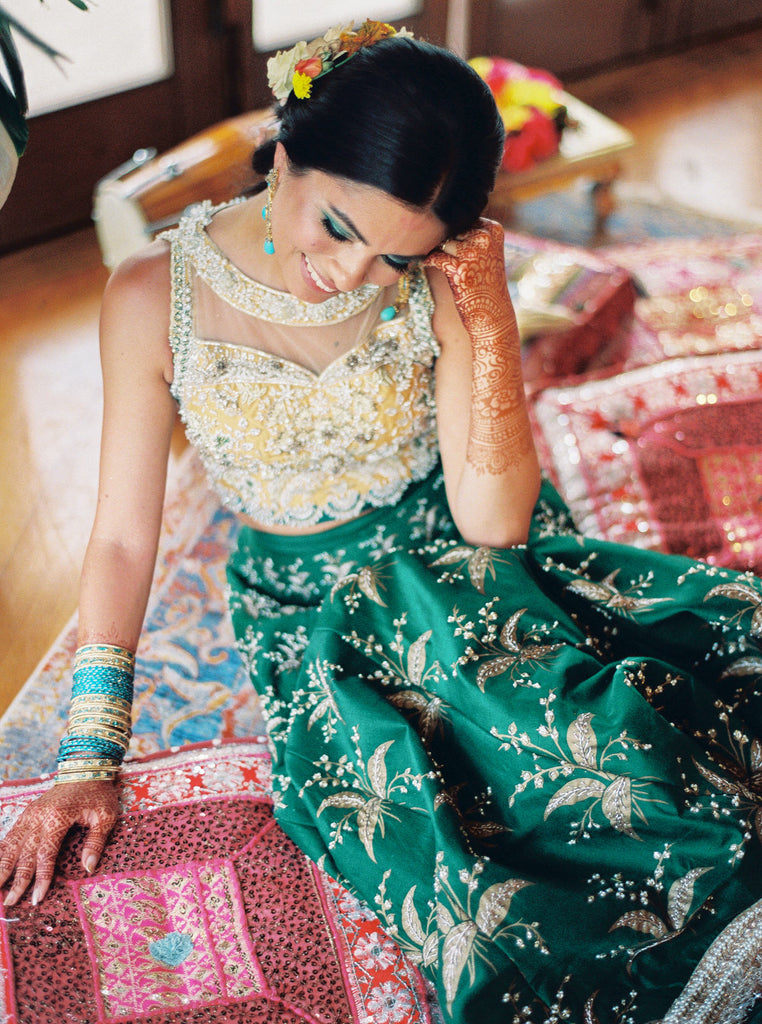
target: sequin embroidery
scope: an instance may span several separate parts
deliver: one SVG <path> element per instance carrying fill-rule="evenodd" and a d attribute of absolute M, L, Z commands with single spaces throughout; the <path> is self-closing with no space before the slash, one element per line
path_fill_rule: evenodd
<path fill-rule="evenodd" d="M 225 505 L 266 525 L 304 525 L 351 518 L 368 507 L 395 504 L 412 481 L 423 479 L 437 462 L 437 446 L 433 367 L 440 350 L 431 329 L 433 302 L 423 271 L 412 273 L 408 310 L 388 323 L 378 323 L 352 348 L 318 374 L 298 364 L 242 344 L 204 340 L 194 330 L 194 271 L 227 303 L 265 322 L 289 325 L 325 325 L 338 323 L 371 306 L 380 290 L 370 285 L 314 305 L 261 285 L 237 269 L 212 242 L 205 229 L 217 208 L 206 202 L 193 209 L 178 227 L 166 233 L 172 249 L 172 314 L 170 340 L 174 356 L 174 378 L 172 386 L 190 440 L 198 450 L 210 478 Z"/>

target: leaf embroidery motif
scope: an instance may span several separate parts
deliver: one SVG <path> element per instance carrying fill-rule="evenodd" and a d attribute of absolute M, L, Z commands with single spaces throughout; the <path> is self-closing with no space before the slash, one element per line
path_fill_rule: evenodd
<path fill-rule="evenodd" d="M 710 870 L 712 868 L 698 868 L 690 870 L 683 878 L 675 880 L 670 888 L 668 896 L 668 917 L 675 928 L 680 929 L 685 923 L 689 909 L 693 901 L 694 889 L 694 883 L 696 879 Z"/>
<path fill-rule="evenodd" d="M 602 604 L 606 607 L 629 614 L 647 610 L 655 605 L 673 600 L 669 597 L 661 598 L 645 598 L 637 597 L 620 590 L 615 586 L 614 582 L 620 570 L 616 569 L 600 582 L 587 579 L 577 579 L 567 585 L 568 590 L 591 601 Z"/>
<path fill-rule="evenodd" d="M 557 791 L 548 803 L 544 813 L 544 821 L 548 818 L 551 813 L 561 806 L 567 806 L 591 798 L 597 799 L 602 796 L 606 788 L 603 782 L 597 779 L 582 778 L 569 781 Z"/>
<path fill-rule="evenodd" d="M 376 827 L 379 826 L 382 838 L 384 834 L 384 823 L 380 816 L 381 812 L 381 798 L 375 797 L 367 801 L 359 808 L 357 816 L 358 822 L 358 835 L 370 859 L 375 863 L 376 859 L 373 847 L 373 843 Z"/>
<path fill-rule="evenodd" d="M 448 550 L 433 562 L 431 566 L 452 566 L 465 563 L 470 582 L 479 593 L 484 594 L 487 572 L 495 580 L 495 571 L 494 564 L 497 559 L 494 550 L 488 547 L 479 547 L 475 549 L 464 545 L 458 545 Z"/>
<path fill-rule="evenodd" d="M 502 923 L 507 915 L 514 894 L 531 883 L 520 879 L 511 879 L 491 886 L 481 895 L 475 922 L 478 929 L 488 937 Z"/>
<path fill-rule="evenodd" d="M 336 762 L 330 762 L 326 754 L 315 765 L 320 769 L 307 781 L 299 792 L 300 797 L 314 785 L 347 786 L 347 778 L 353 780 L 350 787 L 323 798 L 315 814 L 319 817 L 329 808 L 349 811 L 344 817 L 332 820 L 332 837 L 329 843 L 329 848 L 343 841 L 343 833 L 350 829 L 350 819 L 356 815 L 358 835 L 370 859 L 375 862 L 374 840 L 377 830 L 383 838 L 385 831 L 385 817 L 400 820 L 392 812 L 394 790 L 406 793 L 409 786 L 420 790 L 423 776 L 412 774 L 411 768 L 406 768 L 389 779 L 385 758 L 394 741 L 390 740 L 377 746 L 365 765 L 362 758 L 359 728 L 355 726 L 351 734 L 356 745 L 357 763 L 353 763 L 344 755 Z M 409 810 L 419 811 L 423 808 L 406 805 Z"/>
<path fill-rule="evenodd" d="M 689 913 L 694 897 L 694 884 L 697 878 L 710 871 L 711 867 L 691 869 L 687 874 L 673 882 L 669 889 L 666 921 L 653 911 L 644 909 L 629 911 L 618 918 L 608 931 L 623 927 L 631 928 L 644 935 L 651 936 L 655 941 L 642 946 L 632 955 L 632 959 L 654 946 L 678 936 L 683 932 L 689 918 Z"/>
<path fill-rule="evenodd" d="M 590 724 L 593 717 L 593 713 L 582 713 L 572 722 L 567 731 L 567 742 L 575 762 L 582 767 L 597 768 L 597 738 Z"/>
<path fill-rule="evenodd" d="M 331 601 L 343 588 L 350 587 L 350 593 L 349 598 L 345 598 L 350 608 L 355 607 L 357 599 L 355 588 L 366 597 L 378 605 L 387 607 L 379 592 L 384 587 L 381 582 L 382 566 L 364 566 L 355 572 L 348 572 L 340 577 L 333 585 L 330 592 Z"/>
<path fill-rule="evenodd" d="M 427 630 L 412 643 L 409 648 L 407 661 L 408 677 L 409 681 L 415 686 L 419 686 L 422 681 L 423 672 L 426 662 L 426 645 L 432 634 L 432 630 Z"/>
<path fill-rule="evenodd" d="M 551 690 L 546 698 L 540 698 L 540 704 L 546 707 L 544 722 L 536 731 L 549 742 L 547 747 L 534 743 L 526 733 L 519 733 L 516 723 L 512 723 L 507 734 L 501 734 L 494 727 L 490 733 L 502 741 L 501 750 L 509 749 L 520 755 L 529 753 L 534 761 L 534 771 L 525 770 L 509 799 L 509 806 L 514 806 L 517 797 L 531 785 L 536 789 L 542 788 L 546 780 L 554 782 L 560 777 L 574 776 L 564 783 L 549 797 L 544 814 L 544 820 L 559 809 L 589 800 L 594 801 L 584 812 L 581 822 L 574 823 L 578 835 L 586 834 L 592 821 L 593 811 L 597 804 L 611 826 L 634 839 L 639 839 L 632 826 L 633 812 L 646 821 L 638 801 L 660 802 L 657 797 L 645 797 L 645 790 L 654 780 L 610 771 L 610 762 L 627 760 L 626 750 L 649 749 L 649 745 L 636 740 L 624 731 L 601 746 L 591 724 L 594 716 L 588 712 L 581 713 L 566 727 L 566 739 L 571 757 L 564 751 L 552 706 L 556 693 Z M 542 767 L 542 761 L 550 762 Z"/>
<path fill-rule="evenodd" d="M 455 997 L 462 973 L 468 961 L 477 931 L 477 925 L 472 921 L 467 919 L 449 930 L 445 936 L 442 951 L 442 977 L 447 1001 L 450 1006 Z"/>
<path fill-rule="evenodd" d="M 631 782 L 630 777 L 620 776 L 607 786 L 601 801 L 601 809 L 608 820 L 615 829 L 635 839 L 639 838 L 631 826 L 632 803 Z"/>
<path fill-rule="evenodd" d="M 752 618 L 750 630 L 751 635 L 757 639 L 762 638 L 762 597 L 758 591 L 750 585 L 739 582 L 721 584 L 711 589 L 704 597 L 704 602 L 718 596 L 745 602 L 752 608 Z"/>
<path fill-rule="evenodd" d="M 426 940 L 426 936 L 423 931 L 418 913 L 415 907 L 414 898 L 416 886 L 413 886 L 408 892 L 403 900 L 402 909 L 402 918 L 403 926 L 408 935 L 417 943 L 422 946 Z"/>
<path fill-rule="evenodd" d="M 560 644 L 542 644 L 525 640 L 519 636 L 518 628 L 521 617 L 528 609 L 522 608 L 511 616 L 504 624 L 500 633 L 500 642 L 506 652 L 482 664 L 477 671 L 477 684 L 483 692 L 487 680 L 516 667 L 531 663 L 541 664 L 564 646 Z"/>
<path fill-rule="evenodd" d="M 750 676 L 759 677 L 762 673 L 762 657 L 755 655 L 747 655 L 729 664 L 723 672 L 721 678 Z"/>
<path fill-rule="evenodd" d="M 469 557 L 468 566 L 469 577 L 472 584 L 480 593 L 484 594 L 486 574 L 488 569 L 493 579 L 495 578 L 495 572 L 492 560 L 492 552 L 490 548 L 486 547 L 480 547 Z"/>
<path fill-rule="evenodd" d="M 394 741 L 390 740 L 378 746 L 368 761 L 368 776 L 372 787 L 377 796 L 383 797 L 386 795 L 387 775 L 385 760 L 386 754 Z"/>
<path fill-rule="evenodd" d="M 610 932 L 620 927 L 629 927 L 641 933 L 660 939 L 666 936 L 669 930 L 664 922 L 654 912 L 643 910 L 638 910 L 625 913 L 611 926 Z"/>

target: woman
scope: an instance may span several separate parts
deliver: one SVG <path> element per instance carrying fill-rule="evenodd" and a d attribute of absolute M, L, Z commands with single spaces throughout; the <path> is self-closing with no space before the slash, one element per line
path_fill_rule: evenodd
<path fill-rule="evenodd" d="M 254 156 L 268 183 L 266 197 L 195 211 L 175 230 L 117 271 L 106 292 L 102 323 L 105 412 L 98 512 L 84 567 L 70 729 L 59 754 L 58 784 L 26 811 L 1 848 L 0 883 L 13 879 L 5 905 L 13 905 L 34 879 L 32 902 L 46 895 L 61 839 L 75 820 L 89 827 L 82 867 L 93 872 L 116 813 L 115 777 L 127 742 L 132 666 L 155 557 L 170 436 L 177 406 L 222 498 L 244 520 L 228 571 L 237 641 L 263 705 L 274 762 L 277 819 L 305 851 L 362 896 L 407 952 L 435 979 L 444 1015 L 454 1021 L 742 1021 L 760 993 L 759 767 L 762 748 L 754 665 L 760 592 L 756 580 L 685 560 L 633 551 L 579 537 L 555 493 L 540 481 L 522 390 L 517 330 L 506 290 L 500 227 L 479 221 L 501 155 L 502 130 L 488 89 L 460 59 L 368 22 L 356 33 L 338 31 L 275 58 L 270 77 L 283 107 L 279 135 Z"/>

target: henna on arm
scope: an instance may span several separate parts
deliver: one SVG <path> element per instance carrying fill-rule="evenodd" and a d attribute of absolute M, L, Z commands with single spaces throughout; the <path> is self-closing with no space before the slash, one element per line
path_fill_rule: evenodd
<path fill-rule="evenodd" d="M 462 322 L 470 338 L 472 346 L 472 405 L 467 457 L 478 473 L 500 474 L 519 463 L 533 448 L 530 426 L 526 415 L 518 329 L 506 282 L 503 254 L 503 231 L 499 224 L 482 220 L 479 227 L 462 239 L 449 243 L 446 251 L 438 250 L 427 258 L 426 265 L 436 267 L 446 275 Z"/>

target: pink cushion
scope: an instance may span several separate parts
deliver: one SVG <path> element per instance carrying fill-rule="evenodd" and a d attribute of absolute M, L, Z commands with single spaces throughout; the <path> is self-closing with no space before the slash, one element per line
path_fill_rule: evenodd
<path fill-rule="evenodd" d="M 762 570 L 762 354 L 755 350 L 669 360 L 603 379 L 543 391 L 532 404 L 542 461 L 569 505 L 580 532 L 606 539 L 691 555 L 719 565 Z"/>

